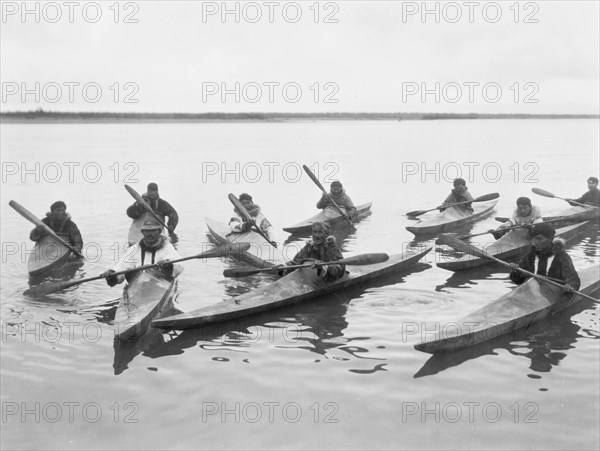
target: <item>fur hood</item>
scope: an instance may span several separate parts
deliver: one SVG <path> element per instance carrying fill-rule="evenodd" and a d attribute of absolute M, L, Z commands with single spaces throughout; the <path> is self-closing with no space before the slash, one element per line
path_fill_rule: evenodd
<path fill-rule="evenodd" d="M 337 246 L 337 242 L 336 238 L 332 235 L 330 235 L 325 239 L 324 246 L 327 247 L 334 245 L 332 246 Z M 312 239 L 307 240 L 307 244 L 312 245 L 310 246 L 315 246 L 315 245 Z"/>
<path fill-rule="evenodd" d="M 335 195 L 330 191 L 328 194 L 330 196 L 335 200 L 336 199 L 340 199 L 344 197 L 346 193 L 344 188 L 343 187 L 341 191 L 339 194 Z"/>
<path fill-rule="evenodd" d="M 259 213 L 261 213 L 261 207 L 257 204 L 253 204 L 251 207 L 247 208 L 246 209 L 250 215 L 254 217 L 258 216 Z M 239 215 L 241 216 L 241 213 L 235 208 L 234 207 L 234 212 Z"/>
<path fill-rule="evenodd" d="M 61 220 L 61 224 L 63 224 L 71 220 L 71 215 L 68 213 L 67 212 L 65 218 L 62 222 Z M 47 219 L 52 222 L 52 219 L 51 212 L 47 212 L 46 215 Z"/>

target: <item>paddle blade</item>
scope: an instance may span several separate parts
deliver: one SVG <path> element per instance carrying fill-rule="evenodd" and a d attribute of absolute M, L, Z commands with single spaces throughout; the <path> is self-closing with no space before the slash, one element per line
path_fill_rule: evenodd
<path fill-rule="evenodd" d="M 474 201 L 471 202 L 483 202 L 492 200 L 497 199 L 500 197 L 499 193 L 492 193 L 481 196 L 480 196 L 472 200 Z"/>
<path fill-rule="evenodd" d="M 324 263 L 327 264 L 334 264 L 357 265 L 367 265 L 385 262 L 389 259 L 389 255 L 385 253 L 371 253 L 367 254 L 362 254 L 335 261 Z"/>
<path fill-rule="evenodd" d="M 417 211 L 413 211 L 406 213 L 407 216 L 414 217 L 419 216 L 431 210 L 415 210 Z"/>
<path fill-rule="evenodd" d="M 23 294 L 27 296 L 42 296 L 54 293 L 65 289 L 71 286 L 76 284 L 77 282 L 73 283 L 72 281 L 64 281 L 60 282 L 47 282 L 30 288 L 26 290 Z"/>
<path fill-rule="evenodd" d="M 485 252 L 470 244 L 464 242 L 460 240 L 454 236 L 447 234 L 441 233 L 436 241 L 436 244 L 444 244 L 449 246 L 456 250 L 463 252 L 463 253 L 473 255 L 484 258 L 490 258 L 491 256 Z"/>
<path fill-rule="evenodd" d="M 326 190 L 318 179 L 310 169 L 310 168 L 307 167 L 309 166 L 303 165 L 303 168 L 306 173 L 311 179 L 321 190 L 321 191 L 326 192 Z"/>
<path fill-rule="evenodd" d="M 553 193 L 546 191 L 542 189 L 536 188 L 532 188 L 532 192 L 541 196 L 545 197 L 554 198 L 556 197 Z"/>
<path fill-rule="evenodd" d="M 234 268 L 224 270 L 223 275 L 226 277 L 243 277 L 258 274 L 262 272 L 268 272 L 269 268 L 259 269 Z"/>

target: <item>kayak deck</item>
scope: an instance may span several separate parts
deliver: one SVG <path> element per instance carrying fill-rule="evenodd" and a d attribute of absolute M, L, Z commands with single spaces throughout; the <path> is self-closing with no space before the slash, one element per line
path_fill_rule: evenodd
<path fill-rule="evenodd" d="M 153 321 L 151 326 L 164 329 L 190 329 L 213 323 L 223 322 L 305 301 L 349 288 L 386 275 L 403 271 L 417 262 L 432 249 L 428 247 L 425 251 L 390 256 L 389 260 L 385 262 L 371 265 L 347 267 L 347 273 L 341 278 L 332 282 L 325 282 L 316 275 L 316 271 L 309 268 L 304 268 L 293 272 L 266 286 L 251 291 L 240 296 L 187 313 L 176 315 Z"/>
<path fill-rule="evenodd" d="M 405 229 L 416 235 L 440 233 L 460 226 L 474 222 L 482 218 L 491 212 L 497 204 L 497 200 L 472 204 L 473 210 L 472 212 L 460 207 L 449 207 L 442 212 L 438 212 L 433 216 L 426 219 L 421 219 L 415 226 L 407 226 Z"/>
<path fill-rule="evenodd" d="M 490 245 L 482 246 L 488 254 L 500 259 L 517 261 L 525 255 L 531 246 L 531 238 L 527 229 L 516 229 L 510 231 Z M 437 262 L 437 266 L 441 268 L 453 271 L 457 271 L 494 264 L 490 259 L 479 257 L 469 254 L 465 254 L 459 258 L 448 261 Z M 582 228 L 586 226 L 588 222 L 581 223 L 557 229 L 556 232 L 556 237 L 564 239 L 568 243 L 575 240 L 579 234 Z"/>
<path fill-rule="evenodd" d="M 170 281 L 158 275 L 152 270 L 146 270 L 138 273 L 132 281 L 124 288 L 122 297 L 115 314 L 114 327 L 115 338 L 125 341 L 131 340 L 137 337 L 147 330 L 152 320 L 160 317 L 171 308 L 177 279 Z"/>
<path fill-rule="evenodd" d="M 312 229 L 312 224 L 316 222 L 326 222 L 331 225 L 342 224 L 348 224 L 347 220 L 341 215 L 335 207 L 328 206 L 324 209 L 315 215 L 301 222 L 291 226 L 283 228 L 284 231 L 294 234 L 311 233 Z M 356 207 L 357 211 L 355 216 L 351 220 L 352 223 L 357 223 L 371 213 L 372 202 L 369 202 Z"/>
<path fill-rule="evenodd" d="M 520 329 L 568 307 L 583 298 L 576 294 L 567 295 L 563 293 L 561 288 L 530 278 L 521 285 L 484 307 L 455 322 L 449 323 L 438 329 L 432 338 L 417 344 L 415 348 L 421 351 L 431 353 L 451 351 L 474 345 Z M 596 265 L 579 271 L 581 282 L 580 292 L 590 295 L 600 290 L 600 266 Z"/>
<path fill-rule="evenodd" d="M 600 207 L 589 207 L 573 206 L 561 211 L 555 215 L 551 216 L 543 216 L 542 218 L 544 222 L 553 221 L 553 226 L 556 227 L 562 225 L 570 224 L 575 222 L 590 221 L 598 221 L 600 218 Z M 508 221 L 509 217 L 495 217 L 496 220 L 503 223 Z"/>

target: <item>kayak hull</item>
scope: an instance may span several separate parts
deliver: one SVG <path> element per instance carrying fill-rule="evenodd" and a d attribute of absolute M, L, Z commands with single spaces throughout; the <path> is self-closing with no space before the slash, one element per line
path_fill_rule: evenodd
<path fill-rule="evenodd" d="M 437 330 L 430 340 L 424 341 L 415 345 L 416 349 L 424 352 L 433 353 L 453 351 L 475 345 L 514 332 L 546 317 L 565 309 L 584 298 L 576 294 L 564 294 L 561 288 L 530 278 L 524 283 L 486 306 L 459 320 L 445 325 Z M 580 292 L 590 295 L 598 292 L 600 288 L 599 276 L 600 266 L 596 265 L 579 271 L 581 282 Z"/>
<path fill-rule="evenodd" d="M 488 254 L 502 260 L 519 261 L 528 251 L 531 246 L 531 238 L 527 229 L 517 229 L 509 232 L 489 246 L 477 246 L 483 248 Z M 459 271 L 494 264 L 494 261 L 486 258 L 478 257 L 470 254 L 466 254 L 459 258 L 444 262 L 438 262 L 437 266 L 444 269 L 452 271 Z M 556 238 L 562 238 L 567 243 L 574 241 L 588 222 L 585 222 L 556 229 Z"/>
<path fill-rule="evenodd" d="M 326 222 L 333 226 L 340 224 L 348 224 L 347 220 L 333 207 L 327 207 L 320 212 L 308 219 L 292 226 L 283 228 L 284 231 L 294 234 L 310 234 L 312 231 L 312 224 L 316 222 Z M 372 203 L 366 203 L 356 207 L 357 211 L 356 215 L 351 219 L 352 223 L 357 223 L 365 217 L 371 214 Z"/>
<path fill-rule="evenodd" d="M 160 276 L 154 270 L 146 270 L 138 273 L 124 289 L 122 298 L 117 308 L 114 321 L 114 327 L 115 338 L 124 341 L 131 341 L 142 335 L 148 328 L 152 320 L 161 317 L 172 308 L 176 283 L 176 279 L 168 280 Z"/>
<path fill-rule="evenodd" d="M 328 283 L 317 277 L 316 272 L 308 267 L 295 271 L 264 287 L 256 289 L 237 297 L 190 312 L 153 321 L 151 326 L 166 329 L 190 329 L 210 324 L 233 320 L 254 314 L 295 304 L 349 288 L 377 278 L 403 271 L 416 263 L 432 249 L 428 248 L 421 252 L 393 255 L 385 262 L 371 265 L 347 267 L 348 271 L 342 278 Z"/>
<path fill-rule="evenodd" d="M 420 222 L 413 226 L 407 226 L 405 229 L 416 235 L 430 235 L 444 232 L 468 224 L 475 222 L 481 219 L 492 212 L 498 201 L 494 200 L 489 202 L 473 203 L 473 213 L 459 207 L 448 207 L 445 211 L 437 213 L 430 218 L 420 220 Z"/>
<path fill-rule="evenodd" d="M 600 221 L 600 207 L 590 207 L 590 208 L 578 206 L 574 206 L 564 210 L 553 216 L 543 216 L 544 222 L 553 221 L 553 226 L 557 227 L 568 224 L 586 221 Z M 495 219 L 500 222 L 506 222 L 510 219 L 507 217 L 496 217 Z"/>

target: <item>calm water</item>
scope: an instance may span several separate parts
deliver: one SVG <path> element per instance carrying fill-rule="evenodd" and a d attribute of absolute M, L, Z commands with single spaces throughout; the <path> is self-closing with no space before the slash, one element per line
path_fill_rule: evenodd
<path fill-rule="evenodd" d="M 284 449 L 365 448 L 410 449 L 593 449 L 599 448 L 599 327 L 597 306 L 583 301 L 568 311 L 512 338 L 438 358 L 412 348 L 428 329 L 454 321 L 508 292 L 512 286 L 503 267 L 493 266 L 456 274 L 437 268 L 435 251 L 410 271 L 352 291 L 205 330 L 148 335 L 135 346 L 114 346 L 111 322 L 121 290 L 96 281 L 42 298 L 28 298 L 21 293 L 28 288 L 25 253 L 33 247 L 27 236 L 32 226 L 6 205 L 12 198 L 42 217 L 54 200 L 63 199 L 83 234 L 90 262 L 71 271 L 78 277 L 97 275 L 123 251 L 130 222 L 124 212 L 132 200 L 123 187 L 124 182 L 142 192 L 149 181 L 158 183 L 161 193 L 180 213 L 178 250 L 183 256 L 199 253 L 207 244 L 205 217 L 227 221 L 232 210 L 226 194 L 249 191 L 277 229 L 281 243 L 289 236 L 280 229 L 313 215 L 320 192 L 299 170 L 304 163 L 319 171 L 319 178 L 340 179 L 356 203 L 373 201 L 373 213 L 350 234 L 340 235 L 346 255 L 382 251 L 399 254 L 405 247 L 426 245 L 407 231 L 405 211 L 435 207 L 446 196 L 456 175 L 468 178 L 471 194 L 501 193 L 495 213 L 463 232 L 481 232 L 497 225 L 494 216 L 509 216 L 517 196 L 528 195 L 549 215 L 567 206 L 563 201 L 535 196 L 530 188 L 540 187 L 563 197 L 580 196 L 586 189 L 586 178 L 598 171 L 598 121 L 492 121 L 267 123 L 261 124 L 2 124 L 2 350 L 1 355 L 2 447 L 26 449 L 161 449 L 165 448 Z M 187 311 L 217 302 L 269 282 L 269 276 L 225 281 L 221 272 L 235 263 L 225 260 L 188 261 L 179 282 L 176 309 Z M 598 225 L 587 228 L 569 251 L 578 269 L 599 262 Z"/>

